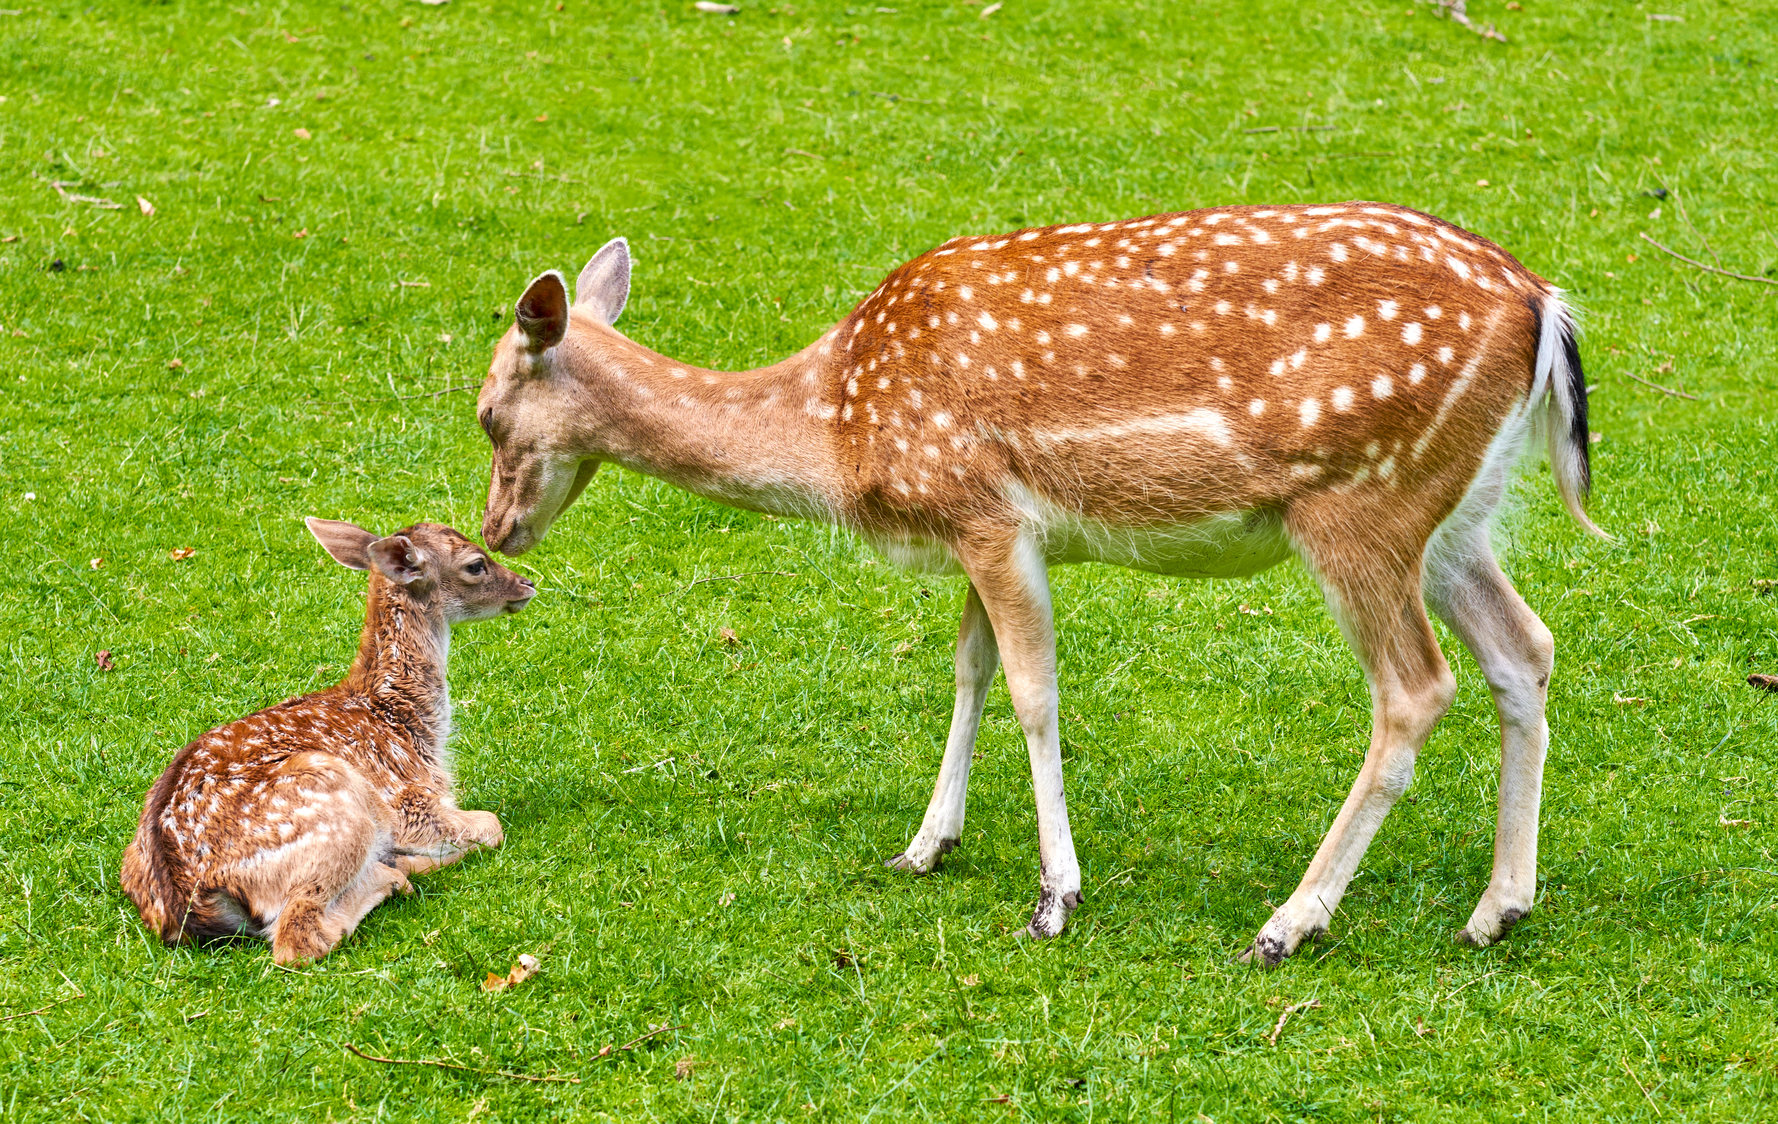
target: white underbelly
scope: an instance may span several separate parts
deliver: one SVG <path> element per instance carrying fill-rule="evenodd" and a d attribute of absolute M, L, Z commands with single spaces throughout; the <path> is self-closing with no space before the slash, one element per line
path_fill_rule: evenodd
<path fill-rule="evenodd" d="M 1232 512 L 1186 523 L 1135 527 L 1108 524 L 1049 506 L 1026 525 L 1047 564 L 1098 562 L 1169 575 L 1202 578 L 1238 578 L 1258 573 L 1286 559 L 1291 553 L 1278 513 L 1264 510 Z M 931 573 L 959 573 L 962 567 L 946 544 L 923 538 L 873 535 L 868 540 L 893 563 L 904 568 Z"/>
<path fill-rule="evenodd" d="M 1045 559 L 1051 563 L 1094 561 L 1169 575 L 1205 578 L 1233 578 L 1253 575 L 1282 561 L 1291 554 L 1278 513 L 1270 511 L 1229 512 L 1188 523 L 1135 527 L 1111 525 L 1076 515 L 1051 516 L 1039 537 Z"/>

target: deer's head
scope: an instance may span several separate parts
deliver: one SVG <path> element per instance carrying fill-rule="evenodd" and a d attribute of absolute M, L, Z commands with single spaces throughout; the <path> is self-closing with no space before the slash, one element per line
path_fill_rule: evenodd
<path fill-rule="evenodd" d="M 541 541 L 552 523 L 582 492 L 601 462 L 599 403 L 587 374 L 601 364 L 601 340 L 615 335 L 610 328 L 624 308 L 629 291 L 630 257 L 627 241 L 618 237 L 598 251 L 579 274 L 572 302 L 562 275 L 552 269 L 532 281 L 516 304 L 514 323 L 498 343 L 477 404 L 477 417 L 493 446 L 489 493 L 483 524 L 484 540 L 494 549 L 509 555 L 519 555 Z"/>

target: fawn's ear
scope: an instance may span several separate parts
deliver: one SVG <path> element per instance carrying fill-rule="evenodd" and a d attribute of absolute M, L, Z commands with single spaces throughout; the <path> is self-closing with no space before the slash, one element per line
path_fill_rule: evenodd
<path fill-rule="evenodd" d="M 585 308 L 607 325 L 613 324 L 624 309 L 629 291 L 631 270 L 631 258 L 627 241 L 620 237 L 610 241 L 594 255 L 580 273 L 576 283 L 575 306 Z"/>
<path fill-rule="evenodd" d="M 326 552 L 338 563 L 356 570 L 368 570 L 370 563 L 366 548 L 378 537 L 350 522 L 306 517 L 305 524 Z"/>
<path fill-rule="evenodd" d="M 527 350 L 537 354 L 561 342 L 567 330 L 569 302 L 565 281 L 558 271 L 550 270 L 533 280 L 515 306 L 517 324 L 526 339 Z"/>
<path fill-rule="evenodd" d="M 393 582 L 405 586 L 411 585 L 424 577 L 423 567 L 425 556 L 406 535 L 395 535 L 372 541 L 365 550 L 371 566 Z"/>

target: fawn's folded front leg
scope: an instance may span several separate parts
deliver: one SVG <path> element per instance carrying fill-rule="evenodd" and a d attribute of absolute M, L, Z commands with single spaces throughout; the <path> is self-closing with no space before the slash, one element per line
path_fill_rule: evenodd
<path fill-rule="evenodd" d="M 413 786 L 402 791 L 396 800 L 397 826 L 393 839 L 398 868 L 408 874 L 423 874 L 455 862 L 474 850 L 499 847 L 503 842 L 503 829 L 497 817 L 488 812 L 459 810 L 448 796 L 442 796 L 429 787 Z"/>
<path fill-rule="evenodd" d="M 942 856 L 957 845 L 963 828 L 968 780 L 984 699 L 1000 662 L 993 629 L 976 589 L 971 585 L 961 619 L 955 657 L 956 699 L 948 739 L 933 795 L 919 831 L 904 851 L 887 861 L 887 866 L 925 874 L 936 868 Z"/>
<path fill-rule="evenodd" d="M 1023 936 L 1048 937 L 1060 934 L 1070 913 L 1081 901 L 1081 876 L 1068 822 L 1059 739 L 1055 644 L 1047 567 L 1035 539 L 1023 532 L 1009 532 L 998 541 L 974 543 L 959 553 L 991 623 L 1015 710 L 1027 741 L 1037 814 L 1041 867 L 1038 901 Z"/>

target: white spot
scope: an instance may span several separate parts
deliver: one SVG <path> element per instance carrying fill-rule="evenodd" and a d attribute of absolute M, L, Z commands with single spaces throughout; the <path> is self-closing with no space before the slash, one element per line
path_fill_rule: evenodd
<path fill-rule="evenodd" d="M 1170 336 L 1176 334 L 1176 329 L 1174 325 L 1170 323 L 1163 323 L 1159 328 L 1159 333 L 1163 336 Z"/>
<path fill-rule="evenodd" d="M 990 313 L 983 311 L 978 318 L 978 322 L 982 328 L 992 331 L 998 328 L 998 323 Z"/>
<path fill-rule="evenodd" d="M 1074 323 L 1067 326 L 1065 330 L 1068 335 L 1074 337 L 1080 337 L 1088 333 L 1088 329 L 1084 324 Z"/>
<path fill-rule="evenodd" d="M 1307 353 L 1306 349 L 1300 349 L 1290 357 L 1289 362 L 1292 369 L 1300 369 L 1304 364 L 1307 357 Z"/>
<path fill-rule="evenodd" d="M 1379 375 L 1373 381 L 1371 385 L 1373 396 L 1378 399 L 1388 398 L 1393 392 L 1393 384 L 1391 378 L 1387 375 Z"/>
<path fill-rule="evenodd" d="M 1347 338 L 1355 338 L 1363 333 L 1365 326 L 1365 319 L 1361 316 L 1353 316 L 1345 323 L 1344 332 Z"/>
<path fill-rule="evenodd" d="M 1330 259 L 1336 262 L 1345 262 L 1348 258 L 1348 252 L 1345 246 L 1341 243 L 1333 243 L 1329 248 L 1329 255 Z"/>
<path fill-rule="evenodd" d="M 1285 369 L 1285 360 L 1281 358 L 1273 361 L 1270 367 L 1270 373 L 1275 376 L 1283 374 Z"/>
<path fill-rule="evenodd" d="M 1257 417 L 1264 413 L 1266 406 L 1265 400 L 1261 399 L 1253 399 L 1250 403 L 1248 408 L 1251 415 Z"/>
<path fill-rule="evenodd" d="M 1378 303 L 1378 311 L 1380 318 L 1386 321 L 1394 318 L 1398 310 L 1398 306 L 1396 302 L 1392 300 L 1383 300 Z"/>
<path fill-rule="evenodd" d="M 1412 365 L 1409 371 L 1408 378 L 1411 385 L 1416 385 L 1422 381 L 1426 374 L 1426 369 L 1424 365 L 1416 363 Z"/>
<path fill-rule="evenodd" d="M 1311 397 L 1301 401 L 1299 408 L 1300 424 L 1305 427 L 1312 426 L 1319 417 L 1320 409 L 1319 402 Z"/>
<path fill-rule="evenodd" d="M 1224 263 L 1225 272 L 1232 274 L 1239 272 L 1239 263 L 1233 260 L 1229 260 Z"/>
<path fill-rule="evenodd" d="M 1321 284 L 1325 277 L 1325 271 L 1317 266 L 1308 268 L 1305 274 L 1306 280 L 1312 285 L 1317 285 Z"/>
<path fill-rule="evenodd" d="M 1416 345 L 1422 340 L 1422 326 L 1417 322 L 1409 322 L 1402 328 L 1402 339 L 1405 344 Z"/>
<path fill-rule="evenodd" d="M 1331 401 L 1335 409 L 1343 412 L 1349 410 L 1354 400 L 1354 391 L 1349 387 L 1342 386 L 1337 388 L 1332 392 Z"/>
<path fill-rule="evenodd" d="M 960 286 L 958 291 L 961 298 L 965 300 L 970 300 L 973 296 L 973 291 L 971 287 L 967 286 Z"/>
<path fill-rule="evenodd" d="M 1226 315 L 1231 311 L 1232 307 L 1231 303 L 1226 300 L 1221 300 L 1216 303 L 1213 310 L 1219 315 Z"/>
<path fill-rule="evenodd" d="M 1461 330 L 1468 331 L 1471 324 L 1471 320 L 1469 315 L 1466 311 L 1459 313 L 1459 325 Z"/>
<path fill-rule="evenodd" d="M 1321 343 L 1325 342 L 1330 338 L 1332 329 L 1330 324 L 1326 323 L 1318 323 L 1313 330 L 1313 338 L 1316 343 Z"/>
<path fill-rule="evenodd" d="M 1453 361 L 1454 355 L 1453 349 L 1448 346 L 1440 348 L 1437 354 L 1439 361 L 1443 364 L 1449 365 Z"/>
<path fill-rule="evenodd" d="M 1436 320 L 1440 318 L 1442 314 L 1442 308 L 1436 305 L 1425 307 L 1424 312 L 1427 318 L 1431 320 Z"/>

